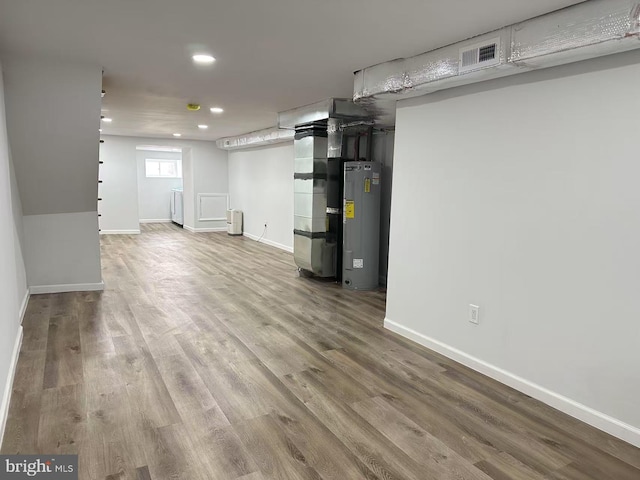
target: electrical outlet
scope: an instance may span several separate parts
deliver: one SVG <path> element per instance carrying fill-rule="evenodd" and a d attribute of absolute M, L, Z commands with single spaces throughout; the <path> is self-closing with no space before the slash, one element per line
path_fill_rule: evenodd
<path fill-rule="evenodd" d="M 479 324 L 479 309 L 480 307 L 476 305 L 470 304 L 469 307 L 469 322 L 476 324 Z"/>

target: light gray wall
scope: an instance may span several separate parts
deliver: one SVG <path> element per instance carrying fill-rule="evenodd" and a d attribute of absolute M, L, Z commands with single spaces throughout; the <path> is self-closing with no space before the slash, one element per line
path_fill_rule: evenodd
<path fill-rule="evenodd" d="M 143 201 L 138 194 L 139 166 L 139 158 L 159 156 L 161 152 L 137 152 L 136 145 L 159 145 L 183 148 L 183 186 L 185 193 L 185 225 L 194 228 L 226 228 L 226 221 L 214 222 L 197 222 L 198 209 L 196 204 L 198 193 L 213 193 L 228 194 L 227 152 L 218 148 L 214 142 L 114 136 L 104 135 L 100 156 L 104 162 L 101 166 L 100 177 L 103 181 L 100 187 L 100 196 L 104 199 L 100 204 L 100 225 L 103 232 L 108 231 L 118 232 L 123 231 L 130 232 L 139 231 L 139 219 L 145 219 L 139 211 Z M 144 179 L 150 181 L 159 179 Z M 144 157 L 137 154 L 143 153 Z"/>
<path fill-rule="evenodd" d="M 406 334 L 505 376 L 514 375 L 540 395 L 558 399 L 561 406 L 600 420 L 629 439 L 640 426 L 640 347 L 638 287 L 640 283 L 640 197 L 639 98 L 640 51 L 436 93 L 398 103 L 393 187 L 387 319 Z M 468 322 L 470 303 L 480 305 L 480 326 Z M 596 411 L 590 413 L 575 402 Z"/>
<path fill-rule="evenodd" d="M 93 287 L 100 282 L 100 258 L 96 214 L 100 112 L 101 68 L 97 64 L 92 66 L 22 57 L 8 59 L 4 62 L 7 130 L 24 219 L 24 254 L 29 287 L 42 287 L 49 291 L 56 291 L 56 285 L 68 285 L 71 278 L 79 290 L 90 283 Z M 83 234 L 74 237 L 66 230 L 72 224 L 74 232 Z"/>
<path fill-rule="evenodd" d="M 27 290 L 25 270 L 20 239 L 22 235 L 21 215 L 18 192 L 15 183 L 12 179 L 12 170 L 10 150 L 6 130 L 4 95 L 2 72 L 0 67 L 0 226 L 0 294 L 0 440 L 3 434 L 9 399 L 10 387 L 7 383 L 10 378 L 15 345 L 20 333 L 20 324 L 24 303 L 27 297 Z"/>
<path fill-rule="evenodd" d="M 170 203 L 171 191 L 176 188 L 182 188 L 183 184 L 182 178 L 177 179 L 173 178 L 146 178 L 145 160 L 148 158 L 157 159 L 175 159 L 180 160 L 183 155 L 179 152 L 169 152 L 137 151 L 138 206 L 138 213 L 140 220 L 170 220 L 171 216 Z"/>
<path fill-rule="evenodd" d="M 96 211 L 99 133 L 101 100 L 100 93 L 102 81 L 100 67 L 27 59 L 13 59 L 4 62 L 7 124 L 24 215 L 31 215 Z"/>
<path fill-rule="evenodd" d="M 25 242 L 23 224 L 23 217 L 19 191 L 15 174 L 15 170 L 11 156 L 11 151 L 9 147 L 8 152 L 11 187 L 10 185 L 13 220 L 14 244 L 16 249 L 15 260 L 17 280 L 17 300 L 22 303 L 28 293 L 26 272 L 24 246 Z M 6 142 L 6 129 L 3 128 L 4 141 Z M 0 89 L 2 84 L 2 79 L 0 74 Z M 4 122 L 4 115 L 2 112 L 2 121 Z M 1 111 L 4 112 L 4 106 Z"/>
<path fill-rule="evenodd" d="M 99 185 L 99 196 L 103 199 L 99 202 L 98 209 L 101 216 L 99 220 L 100 227 L 103 233 L 113 232 L 118 233 L 139 233 L 138 195 L 136 155 L 136 142 L 120 137 L 103 136 L 104 143 L 100 144 L 100 159 L 103 163 L 100 167 L 99 176 L 103 183 Z"/>
<path fill-rule="evenodd" d="M 70 291 L 89 289 L 98 289 L 98 284 L 102 283 L 101 276 L 100 249 L 98 235 L 98 220 L 95 212 L 80 212 L 66 214 L 32 215 L 24 216 L 25 247 L 28 281 L 33 293 L 44 293 L 54 286 L 58 286 L 61 290 Z"/>
<path fill-rule="evenodd" d="M 196 229 L 226 229 L 226 207 L 221 211 L 216 211 L 216 215 L 220 215 L 223 220 L 213 221 L 202 221 L 198 218 L 206 218 L 208 212 L 200 210 L 198 194 L 229 194 L 228 151 L 218 149 L 214 142 L 190 142 L 191 157 L 193 164 L 193 188 L 194 224 Z M 185 195 L 189 194 L 186 189 Z"/>
<path fill-rule="evenodd" d="M 291 251 L 293 247 L 293 193 L 294 155 L 293 142 L 263 147 L 229 152 L 229 180 L 231 207 L 244 212 L 244 231 L 255 238 L 264 234 L 263 240 Z M 264 232 L 264 222 L 268 223 L 268 229 Z"/>
<path fill-rule="evenodd" d="M 182 149 L 183 171 L 183 212 L 184 216 L 183 221 L 183 226 L 186 228 L 195 228 L 195 202 L 193 199 L 194 193 L 194 167 L 192 151 L 193 150 L 189 147 Z"/>

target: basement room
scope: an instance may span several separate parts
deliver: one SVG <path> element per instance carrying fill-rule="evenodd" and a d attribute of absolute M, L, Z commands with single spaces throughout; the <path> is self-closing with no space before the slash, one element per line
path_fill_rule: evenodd
<path fill-rule="evenodd" d="M 638 112 L 640 108 L 640 0 L 452 0 L 343 0 L 136 1 L 0 0 L 0 401 L 0 479 L 149 480 L 640 480 L 640 260 Z"/>

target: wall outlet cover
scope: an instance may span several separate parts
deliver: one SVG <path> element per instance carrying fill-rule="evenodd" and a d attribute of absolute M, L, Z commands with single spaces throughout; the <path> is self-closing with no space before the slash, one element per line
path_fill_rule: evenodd
<path fill-rule="evenodd" d="M 476 324 L 479 324 L 479 309 L 480 307 L 476 305 L 470 304 L 469 307 L 469 322 Z"/>

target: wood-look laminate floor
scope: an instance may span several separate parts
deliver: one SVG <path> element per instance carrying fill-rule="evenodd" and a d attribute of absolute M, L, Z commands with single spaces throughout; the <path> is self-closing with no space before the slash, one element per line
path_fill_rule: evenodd
<path fill-rule="evenodd" d="M 329 282 L 299 278 L 290 254 L 241 238 L 218 234 L 192 234 L 170 225 L 147 225 L 140 236 L 106 236 L 101 239 L 106 292 L 31 296 L 24 324 L 23 339 L 2 453 L 79 453 L 81 479 L 189 479 L 259 480 L 316 479 L 469 479 L 640 480 L 640 450 L 613 438 L 383 329 L 385 293 L 348 292 Z"/>

